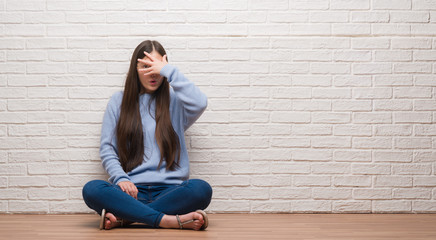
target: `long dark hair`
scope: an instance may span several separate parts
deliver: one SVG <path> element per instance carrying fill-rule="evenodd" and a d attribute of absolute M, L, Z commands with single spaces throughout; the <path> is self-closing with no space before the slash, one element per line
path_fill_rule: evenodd
<path fill-rule="evenodd" d="M 137 70 L 137 58 L 143 59 L 145 55 L 144 51 L 150 53 L 155 50 L 162 56 L 166 55 L 166 51 L 159 42 L 147 40 L 139 44 L 133 52 L 128 73 L 126 78 L 119 120 L 116 127 L 116 132 L 118 149 L 118 153 L 121 165 L 125 172 L 129 172 L 142 163 L 144 158 L 144 144 L 143 129 L 139 107 L 139 95 L 144 92 L 144 88 L 140 82 Z M 160 160 L 158 170 L 165 159 L 166 162 L 166 170 L 173 170 L 177 167 L 180 159 L 180 144 L 178 136 L 173 127 L 171 121 L 169 109 L 170 101 L 170 87 L 166 78 L 164 78 L 160 87 L 153 93 L 150 99 L 149 106 L 152 100 L 155 100 L 155 118 L 156 122 L 155 137 L 160 150 Z"/>

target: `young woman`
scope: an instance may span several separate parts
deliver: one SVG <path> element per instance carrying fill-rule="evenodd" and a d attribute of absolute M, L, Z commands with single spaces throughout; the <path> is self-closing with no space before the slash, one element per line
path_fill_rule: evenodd
<path fill-rule="evenodd" d="M 110 229 L 136 222 L 143 223 L 156 228 L 185 228 L 197 230 L 204 229 L 208 226 L 207 216 L 202 210 L 208 206 L 211 200 L 212 190 L 207 182 L 197 179 L 189 179 L 189 160 L 183 133 L 200 117 L 207 105 L 207 97 L 175 67 L 168 64 L 165 49 L 156 41 L 147 40 L 139 44 L 133 53 L 123 92 L 116 92 L 110 99 L 105 112 L 102 127 L 100 154 L 103 166 L 110 176 L 109 181 L 95 180 L 88 182 L 83 189 L 83 198 L 87 205 L 101 215 L 100 229 Z"/>

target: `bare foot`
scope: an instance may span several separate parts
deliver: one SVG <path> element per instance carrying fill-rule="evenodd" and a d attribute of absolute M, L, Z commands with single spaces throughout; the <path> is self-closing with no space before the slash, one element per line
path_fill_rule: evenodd
<path fill-rule="evenodd" d="M 199 230 L 204 223 L 203 217 L 200 213 L 194 212 L 193 212 L 183 215 L 179 215 L 180 220 L 182 223 L 190 220 L 194 220 L 193 222 L 182 225 L 184 229 L 188 229 Z M 165 228 L 180 228 L 179 224 L 175 215 L 164 215 L 159 225 L 160 227 Z"/>
<path fill-rule="evenodd" d="M 116 217 L 111 213 L 106 213 L 105 216 L 105 225 L 104 225 L 106 230 L 109 230 L 116 227 L 120 227 L 122 225 L 122 221 L 121 219 Z M 123 227 L 124 226 L 131 224 L 133 222 L 128 221 L 124 221 L 123 223 Z"/>

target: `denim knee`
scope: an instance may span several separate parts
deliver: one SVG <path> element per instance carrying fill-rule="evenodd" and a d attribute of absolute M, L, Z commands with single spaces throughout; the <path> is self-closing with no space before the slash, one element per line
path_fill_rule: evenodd
<path fill-rule="evenodd" d="M 206 208 L 209 204 L 211 200 L 213 191 L 211 186 L 210 185 L 210 184 L 203 180 L 199 179 L 191 179 L 190 178 L 189 183 L 193 189 L 194 196 L 198 199 L 202 206 L 203 204 L 202 208 Z"/>
<path fill-rule="evenodd" d="M 85 184 L 82 190 L 82 196 L 85 202 L 87 203 L 91 201 L 93 201 L 94 198 L 99 197 L 99 189 L 101 189 L 101 187 L 109 185 L 109 183 L 105 181 L 101 180 L 92 180 Z"/>

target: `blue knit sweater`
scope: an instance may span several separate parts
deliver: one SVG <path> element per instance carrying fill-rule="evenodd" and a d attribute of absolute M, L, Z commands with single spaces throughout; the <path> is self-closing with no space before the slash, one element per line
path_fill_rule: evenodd
<path fill-rule="evenodd" d="M 103 166 L 110 176 L 109 181 L 116 184 L 122 181 L 130 181 L 136 184 L 179 184 L 183 181 L 189 179 L 189 162 L 184 135 L 184 131 L 188 129 L 200 116 L 207 107 L 207 97 L 174 66 L 167 64 L 162 69 L 160 74 L 166 77 L 171 86 L 170 91 L 170 112 L 172 125 L 179 138 L 180 145 L 181 149 L 179 167 L 174 171 L 167 171 L 165 160 L 159 169 L 157 169 L 160 159 L 160 151 L 155 138 L 155 131 L 156 123 L 154 118 L 155 110 L 155 101 L 153 100 L 149 108 L 149 100 L 152 95 L 146 94 L 142 94 L 139 99 L 144 138 L 144 159 L 142 163 L 131 171 L 126 173 L 123 169 L 119 160 L 116 136 L 116 127 L 120 114 L 120 108 L 123 95 L 122 91 L 115 93 L 110 99 L 105 112 L 102 125 L 100 154 Z"/>

